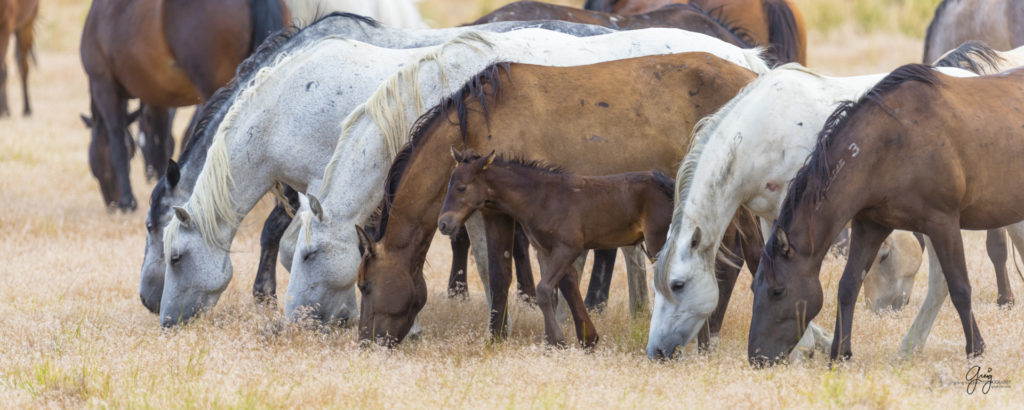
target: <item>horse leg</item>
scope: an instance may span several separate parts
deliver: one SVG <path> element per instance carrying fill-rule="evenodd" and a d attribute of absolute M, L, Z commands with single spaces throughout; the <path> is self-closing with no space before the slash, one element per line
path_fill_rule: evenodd
<path fill-rule="evenodd" d="M 266 220 L 261 235 L 261 248 L 260 259 L 252 290 L 252 294 L 257 303 L 275 304 L 276 299 L 276 275 L 277 257 L 284 234 L 293 219 L 288 213 L 286 206 L 297 209 L 299 205 L 299 200 L 297 192 L 289 186 L 285 186 L 284 195 L 288 200 L 288 204 L 277 204 Z"/>
<path fill-rule="evenodd" d="M 32 111 L 29 97 L 28 82 L 29 59 L 31 55 L 31 49 L 34 37 L 33 28 L 33 24 L 29 23 L 20 28 L 15 32 L 16 40 L 16 55 L 23 94 L 23 116 L 30 116 Z"/>
<path fill-rule="evenodd" d="M 515 220 L 505 215 L 495 214 L 483 214 L 485 224 L 488 261 L 488 268 L 490 287 L 490 319 L 489 324 L 493 340 L 499 340 L 507 337 L 509 321 L 507 301 L 509 288 L 511 284 L 511 262 L 510 253 L 513 245 Z"/>
<path fill-rule="evenodd" d="M 594 250 L 594 260 L 591 277 L 584 303 L 588 310 L 600 312 L 606 304 L 609 296 L 610 284 L 613 275 L 614 265 L 617 249 L 607 249 L 605 250 Z"/>
<path fill-rule="evenodd" d="M 971 303 L 971 288 L 968 277 L 958 218 L 955 214 L 947 226 L 940 226 L 927 232 L 933 243 L 948 286 L 949 294 L 960 318 L 965 335 L 966 343 L 965 351 L 968 357 L 980 356 L 984 351 L 984 342 L 973 314 Z"/>
<path fill-rule="evenodd" d="M 517 293 L 518 297 L 529 302 L 535 299 L 536 293 L 532 270 L 529 257 L 529 240 L 520 224 L 516 222 L 512 253 L 514 264 L 518 287 Z"/>
<path fill-rule="evenodd" d="M 590 318 L 579 289 L 579 277 L 577 271 L 573 270 L 563 274 L 558 284 L 560 290 L 567 300 L 573 318 L 578 341 L 582 347 L 587 348 L 593 347 L 598 341 L 599 337 L 596 328 Z M 569 269 L 573 269 L 570 264 Z"/>
<path fill-rule="evenodd" d="M 7 69 L 6 60 L 6 54 L 10 38 L 14 29 L 11 25 L 13 19 L 0 18 L 0 118 L 5 117 L 10 115 L 6 90 Z"/>
<path fill-rule="evenodd" d="M 130 155 L 126 132 L 126 124 L 127 100 L 122 96 L 118 87 L 112 79 L 106 78 L 90 79 L 90 89 L 97 106 L 103 117 L 110 143 L 111 159 L 119 187 L 120 192 L 117 206 L 123 211 L 133 211 L 138 207 L 131 189 L 131 184 L 129 175 Z"/>
<path fill-rule="evenodd" d="M 451 236 L 450 240 L 452 251 L 452 263 L 449 277 L 448 290 L 448 297 L 464 299 L 467 297 L 467 277 L 466 272 L 468 260 L 468 255 L 470 244 L 469 235 L 466 230 L 465 225 L 458 230 L 456 234 Z"/>
<path fill-rule="evenodd" d="M 830 356 L 831 360 L 848 360 L 852 355 L 851 331 L 856 300 L 862 284 L 864 276 L 870 268 L 881 245 L 892 229 L 885 228 L 861 218 L 856 218 L 852 221 L 851 238 L 849 249 L 849 257 L 838 287 L 838 304 L 835 331 Z"/>
<path fill-rule="evenodd" d="M 997 302 L 1000 307 L 1010 308 L 1014 303 L 1014 296 L 1008 280 L 1008 273 L 1006 268 L 1007 254 L 1007 243 L 1005 229 L 1001 228 L 987 231 L 986 248 L 988 255 L 994 266 L 998 291 Z"/>
<path fill-rule="evenodd" d="M 698 351 L 705 352 L 709 350 L 711 338 L 719 333 L 730 298 L 742 266 L 744 260 L 734 256 L 739 253 L 741 245 L 738 231 L 726 232 L 723 243 L 731 251 L 733 255 L 720 255 L 715 262 L 715 274 L 718 285 L 719 297 L 717 306 L 698 334 Z M 729 261 L 722 260 L 723 257 L 729 259 Z"/>
<path fill-rule="evenodd" d="M 929 237 L 925 237 L 925 249 L 928 255 L 929 263 L 929 272 L 928 291 L 920 309 L 911 326 L 902 340 L 899 350 L 901 355 L 907 356 L 916 351 L 922 349 L 942 305 L 948 294 L 948 289 L 935 248 Z"/>
<path fill-rule="evenodd" d="M 91 106 L 92 119 L 93 123 L 91 129 L 91 139 L 89 147 L 89 162 L 90 168 L 94 176 L 98 181 L 105 206 L 110 207 L 116 204 L 117 183 L 114 177 L 114 173 L 110 158 L 110 145 L 104 120 L 96 107 L 94 102 Z"/>
<path fill-rule="evenodd" d="M 646 280 L 646 258 L 643 251 L 637 246 L 619 248 L 622 250 L 626 264 L 630 306 L 630 312 L 633 317 L 637 316 L 642 312 L 646 313 L 648 309 L 648 284 Z"/>
<path fill-rule="evenodd" d="M 548 251 L 541 251 L 541 279 L 537 286 L 537 303 L 541 310 L 544 318 L 546 337 L 549 344 L 556 346 L 565 346 L 565 337 L 559 325 L 559 320 L 555 317 L 559 298 L 556 292 L 556 287 L 567 273 L 574 272 L 572 265 L 581 252 L 577 251 L 572 251 L 564 247 L 559 247 Z M 562 292 L 564 297 L 571 297 L 573 289 L 563 289 Z M 579 295 L 578 287 L 574 292 Z"/>
<path fill-rule="evenodd" d="M 472 245 L 470 249 L 473 253 L 474 260 L 477 267 L 478 274 L 481 281 L 489 309 L 492 305 L 488 265 L 489 262 L 486 230 L 483 216 L 481 212 L 474 212 L 466 221 L 464 224 L 468 234 L 470 242 Z"/>

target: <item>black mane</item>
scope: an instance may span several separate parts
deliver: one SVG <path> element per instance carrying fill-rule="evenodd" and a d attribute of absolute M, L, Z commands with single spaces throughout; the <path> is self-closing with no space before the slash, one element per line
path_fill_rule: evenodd
<path fill-rule="evenodd" d="M 914 80 L 934 87 L 942 83 L 930 66 L 918 64 L 908 64 L 897 69 L 885 77 L 857 101 L 844 100 L 828 118 L 818 136 L 816 146 L 804 165 L 792 180 L 776 224 L 787 231 L 792 224 L 797 206 L 802 203 L 809 201 L 816 205 L 825 199 L 825 195 L 829 186 L 832 161 L 829 154 L 833 140 L 841 132 L 855 112 L 869 102 L 873 102 L 884 108 L 882 97 L 907 82 Z M 812 181 L 818 182 L 813 188 L 809 186 Z"/>
<path fill-rule="evenodd" d="M 488 99 L 498 100 L 502 87 L 501 74 L 503 70 L 508 78 L 511 62 L 499 62 L 487 67 L 468 81 L 463 87 L 421 116 L 413 125 L 410 140 L 399 152 L 389 169 L 385 182 L 385 194 L 380 207 L 380 217 L 374 240 L 379 241 L 385 233 L 393 200 L 416 146 L 435 128 L 448 118 L 448 114 L 453 110 L 456 112 L 460 134 L 465 144 L 468 131 L 467 129 L 468 101 L 476 100 L 479 104 L 485 121 L 488 119 L 489 113 Z M 488 95 L 485 85 L 491 85 L 491 93 Z"/>
<path fill-rule="evenodd" d="M 785 0 L 763 0 L 762 5 L 763 11 L 767 20 L 769 51 L 775 59 L 774 64 L 779 64 L 798 61 L 799 45 L 797 36 L 798 30 L 794 13 Z"/>
<path fill-rule="evenodd" d="M 999 62 L 1004 61 L 997 51 L 978 41 L 969 41 L 961 45 L 944 57 L 933 64 L 936 67 L 951 67 L 964 69 L 980 75 L 984 73 L 985 67 L 994 68 L 998 66 Z"/>

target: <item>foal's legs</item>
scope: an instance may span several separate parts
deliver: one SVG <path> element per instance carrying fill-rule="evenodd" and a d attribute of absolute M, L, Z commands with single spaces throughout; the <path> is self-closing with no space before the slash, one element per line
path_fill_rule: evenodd
<path fill-rule="evenodd" d="M 984 343 L 973 314 L 971 303 L 971 288 L 968 277 L 958 218 L 955 214 L 948 225 L 935 227 L 927 233 L 935 246 L 937 255 L 948 286 L 950 297 L 960 317 L 965 334 L 966 344 L 966 352 L 969 358 L 980 355 L 984 352 Z"/>
<path fill-rule="evenodd" d="M 527 301 L 531 301 L 535 299 L 536 293 L 532 269 L 529 257 L 529 240 L 524 231 L 521 225 L 517 222 L 515 225 L 515 229 L 512 254 L 518 287 L 517 293 L 519 297 Z"/>
<path fill-rule="evenodd" d="M 586 307 L 579 290 L 579 276 L 576 270 L 570 264 L 567 268 L 571 271 L 564 272 L 558 284 L 559 289 L 566 299 L 573 317 L 577 338 L 580 345 L 586 348 L 592 347 L 597 343 L 599 338 L 594 325 L 590 318 Z"/>
<path fill-rule="evenodd" d="M 511 284 L 511 263 L 510 254 L 513 244 L 515 220 L 505 215 L 477 212 L 482 214 L 485 223 L 490 291 L 490 319 L 489 323 L 493 340 L 504 339 L 508 333 L 508 318 L 507 301 L 509 288 Z"/>
<path fill-rule="evenodd" d="M 564 276 L 575 271 L 572 264 L 582 252 L 578 250 L 572 250 L 563 246 L 559 246 L 549 251 L 541 251 L 540 261 L 541 265 L 541 279 L 537 286 L 537 303 L 543 313 L 548 344 L 559 346 L 565 346 L 565 338 L 556 316 L 556 311 L 558 300 L 556 288 Z M 572 297 L 571 293 L 575 293 L 575 297 L 580 299 L 578 287 L 573 291 L 573 289 L 563 289 L 563 293 L 566 298 Z M 573 301 L 569 300 L 571 310 Z M 573 312 L 574 318 L 577 312 Z"/>
<path fill-rule="evenodd" d="M 27 79 L 28 78 L 29 60 L 31 53 L 31 49 L 34 37 L 33 26 L 34 17 L 32 17 L 29 22 L 15 32 L 16 40 L 16 56 L 23 94 L 23 113 L 25 117 L 31 115 L 31 109 Z"/>
<path fill-rule="evenodd" d="M 1006 228 L 987 230 L 986 247 L 988 255 L 992 262 L 995 269 L 996 280 L 998 292 L 997 301 L 998 305 L 1002 307 L 1011 307 L 1014 303 L 1014 297 L 1008 279 L 1008 273 L 1006 267 L 1007 253 Z"/>
<path fill-rule="evenodd" d="M 257 302 L 273 303 L 276 299 L 276 272 L 277 258 L 281 240 L 286 230 L 291 223 L 293 218 L 288 213 L 284 204 L 277 204 L 266 220 L 261 235 L 261 247 L 260 260 L 252 291 L 253 296 Z M 297 210 L 299 204 L 297 192 L 289 186 L 285 186 L 284 193 L 289 203 L 285 205 Z"/>
<path fill-rule="evenodd" d="M 833 361 L 838 359 L 845 360 L 852 356 L 851 333 L 853 317 L 857 296 L 860 290 L 864 276 L 869 269 L 882 243 L 892 230 L 878 225 L 870 221 L 857 217 L 851 223 L 851 238 L 849 250 L 849 258 L 838 286 L 838 305 L 835 331 L 830 356 Z"/>
<path fill-rule="evenodd" d="M 90 80 L 90 91 L 94 101 L 103 118 L 110 144 L 111 159 L 119 187 L 119 197 L 117 205 L 122 211 L 134 211 L 138 205 L 132 192 L 129 174 L 130 147 L 126 139 L 126 128 L 127 100 L 121 94 L 118 85 L 110 78 L 95 78 Z"/>

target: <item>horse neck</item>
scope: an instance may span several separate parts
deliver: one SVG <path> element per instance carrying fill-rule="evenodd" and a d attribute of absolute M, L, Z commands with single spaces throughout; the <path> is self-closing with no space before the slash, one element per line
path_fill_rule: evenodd
<path fill-rule="evenodd" d="M 488 199 L 502 212 L 522 221 L 525 225 L 532 226 L 532 216 L 547 214 L 544 209 L 551 205 L 569 203 L 564 198 L 568 193 L 567 180 L 566 175 L 555 174 L 544 170 L 523 167 L 507 164 L 494 164 L 483 172 L 482 176 L 490 194 Z"/>
<path fill-rule="evenodd" d="M 325 213 L 332 222 L 326 225 L 334 235 L 350 235 L 353 224 L 363 225 L 377 208 L 387 174 L 387 166 L 395 159 L 380 135 L 380 129 L 367 117 L 363 117 L 353 124 L 350 132 L 339 140 L 318 195 Z"/>

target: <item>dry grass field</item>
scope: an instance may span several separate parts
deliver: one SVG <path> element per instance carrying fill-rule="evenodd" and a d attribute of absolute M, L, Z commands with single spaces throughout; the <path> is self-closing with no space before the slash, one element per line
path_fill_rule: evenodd
<path fill-rule="evenodd" d="M 449 253 L 446 240 L 431 249 L 426 269 L 430 300 L 421 315 L 425 334 L 392 350 L 359 348 L 353 329 L 276 328 L 281 310 L 255 307 L 249 293 L 258 258 L 258 232 L 271 203 L 266 199 L 246 221 L 232 249 L 236 278 L 213 311 L 187 326 L 165 331 L 140 303 L 137 291 L 144 239 L 143 210 L 131 214 L 107 213 L 87 164 L 88 133 L 77 117 L 88 108 L 87 87 L 76 48 L 88 1 L 42 0 L 38 62 L 31 79 L 36 115 L 0 120 L 0 407 L 236 407 L 251 408 L 278 407 L 649 408 L 843 407 L 888 408 L 1018 407 L 1024 403 L 1024 306 L 1002 311 L 995 304 L 995 282 L 983 248 L 983 234 L 967 233 L 968 266 L 972 273 L 976 311 L 989 352 L 971 363 L 964 358 L 962 330 L 950 303 L 946 302 L 924 352 L 905 361 L 897 356 L 897 347 L 924 296 L 926 274 L 923 266 L 908 310 L 877 316 L 859 306 L 854 326 L 854 360 L 831 369 L 824 354 L 801 363 L 755 371 L 746 362 L 746 340 L 752 301 L 749 275 L 741 276 L 716 351 L 699 356 L 691 346 L 681 360 L 654 363 L 646 359 L 647 318 L 631 319 L 627 310 L 624 271 L 619 261 L 610 307 L 595 318 L 602 340 L 593 351 L 545 348 L 540 311 L 522 303 L 513 307 L 512 337 L 495 345 L 488 341 L 484 298 L 474 271 L 470 273 L 471 298 L 465 302 L 445 299 Z M 920 58 L 921 34 L 907 31 L 928 24 L 879 19 L 874 24 L 846 23 L 813 30 L 809 38 L 811 65 L 827 73 L 848 74 L 885 71 Z M 506 1 L 472 0 L 422 0 L 423 11 L 436 25 L 463 22 Z M 968 395 L 960 381 L 973 363 L 990 369 L 994 379 L 1010 380 L 1010 388 Z M 816 322 L 831 331 L 834 321 L 836 286 L 844 261 L 828 259 L 822 274 L 827 302 Z M 814 16 L 844 15 L 845 0 L 801 0 Z M 140 157 L 133 160 L 134 189 L 143 209 L 153 184 L 144 180 Z M 902 2 L 878 0 L 863 3 L 898 10 Z M 20 90 L 9 86 L 14 112 L 20 113 Z M 1011 281 L 1019 300 L 1024 300 L 1024 287 L 1015 274 Z M 189 116 L 185 111 L 178 116 L 178 136 Z M 283 294 L 289 275 L 281 273 L 278 288 Z M 839 11 L 821 12 L 831 1 Z"/>

